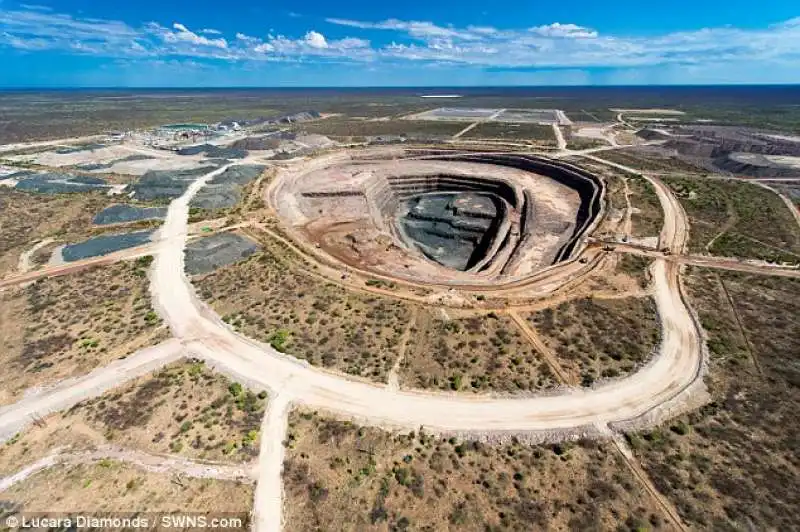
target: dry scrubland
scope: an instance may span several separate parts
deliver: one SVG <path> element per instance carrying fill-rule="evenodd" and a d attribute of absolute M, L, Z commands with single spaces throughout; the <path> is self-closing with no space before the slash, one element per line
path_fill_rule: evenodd
<path fill-rule="evenodd" d="M 617 265 L 619 270 L 625 274 L 635 279 L 640 289 L 646 289 L 650 282 L 649 268 L 653 262 L 650 258 L 629 254 L 625 254 L 619 258 Z"/>
<path fill-rule="evenodd" d="M 295 126 L 295 130 L 300 133 L 319 134 L 330 136 L 336 138 L 349 138 L 357 141 L 369 136 L 381 136 L 434 137 L 451 137 L 463 129 L 468 124 L 439 121 L 390 120 L 384 121 L 359 120 L 336 117 L 313 123 L 306 123 Z"/>
<path fill-rule="evenodd" d="M 552 387 L 557 384 L 548 366 L 509 317 L 495 314 L 448 318 L 440 312 L 432 310 L 423 310 L 418 314 L 399 374 L 402 387 L 477 392 L 509 392 L 536 391 Z"/>
<path fill-rule="evenodd" d="M 653 260 L 646 257 L 626 253 L 614 254 L 609 254 L 602 259 L 611 265 L 602 268 L 589 274 L 586 279 L 582 282 L 576 295 L 590 296 L 600 299 L 605 299 L 628 296 L 641 296 L 648 292 L 652 280 L 649 270 Z"/>
<path fill-rule="evenodd" d="M 633 209 L 631 217 L 632 237 L 653 237 L 659 235 L 663 225 L 664 215 L 656 191 L 650 183 L 643 178 L 624 174 L 617 170 L 597 162 L 578 157 L 567 157 L 566 161 L 583 167 L 602 176 L 607 188 L 606 198 L 607 216 L 615 211 L 618 216 L 625 213 L 628 207 L 628 201 L 626 195 L 630 195 L 630 202 Z M 600 233 L 615 229 L 615 232 L 621 232 L 621 227 L 604 220 L 600 227 Z M 628 190 L 627 194 L 625 186 L 627 180 Z"/>
<path fill-rule="evenodd" d="M 278 350 L 317 365 L 378 381 L 385 382 L 399 355 L 401 337 L 411 317 L 411 306 L 397 300 L 354 293 L 304 272 L 292 250 L 280 241 L 266 240 L 262 251 L 243 261 L 194 280 L 199 296 L 206 301 L 230 324 L 247 336 L 269 343 Z"/>
<path fill-rule="evenodd" d="M 665 156 L 661 157 L 652 152 L 634 149 L 620 149 L 616 150 L 607 151 L 597 154 L 598 157 L 646 172 L 656 172 L 663 173 L 673 172 L 677 174 L 701 174 L 705 175 L 709 173 L 706 169 L 693 165 L 678 158 Z"/>
<path fill-rule="evenodd" d="M 630 194 L 630 200 L 634 210 L 631 217 L 632 223 L 632 235 L 636 237 L 651 237 L 659 235 L 663 226 L 664 217 L 660 202 L 653 186 L 643 178 L 635 177 L 627 178 Z"/>
<path fill-rule="evenodd" d="M 636 481 L 610 443 L 584 441 L 548 446 L 532 446 L 516 443 L 493 445 L 442 438 L 424 434 L 399 435 L 323 417 L 309 412 L 294 412 L 290 418 L 287 453 L 284 466 L 286 532 L 316 530 L 320 531 L 415 530 L 439 531 L 560 530 L 666 530 L 665 520 L 654 503 Z"/>
<path fill-rule="evenodd" d="M 563 303 L 557 307 L 543 310 L 529 315 L 527 319 L 539 333 L 544 343 L 556 356 L 563 369 L 576 381 L 581 382 L 583 386 L 591 386 L 596 380 L 620 377 L 631 374 L 650 357 L 658 345 L 660 337 L 660 327 L 654 301 L 650 298 L 600 299 L 587 298 Z"/>
<path fill-rule="evenodd" d="M 151 306 L 146 269 L 151 258 L 145 257 L 136 261 L 95 268 L 64 276 L 45 279 L 23 288 L 19 287 L 0 292 L 0 361 L 6 369 L 0 377 L 0 405 L 17 400 L 25 389 L 70 377 L 85 374 L 116 359 L 169 338 L 169 332 Z"/>
<path fill-rule="evenodd" d="M 6 442 L 0 454 L 0 476 L 13 473 L 63 447 L 67 447 L 72 451 L 88 451 L 109 446 L 159 455 L 173 455 L 203 461 L 237 463 L 248 462 L 258 457 L 258 434 L 267 400 L 266 394 L 250 391 L 205 367 L 202 362 L 182 361 L 168 366 L 97 397 L 78 404 L 66 411 L 48 416 Z"/>
<path fill-rule="evenodd" d="M 800 466 L 796 449 L 800 438 L 800 415 L 796 406 L 800 401 L 800 369 L 797 356 L 800 351 L 800 284 L 797 280 L 693 269 L 687 278 L 689 298 L 707 332 L 710 351 L 710 368 L 707 380 L 713 402 L 699 410 L 675 420 L 653 431 L 628 435 L 630 445 L 659 491 L 674 503 L 685 522 L 694 529 L 715 530 L 800 530 Z"/>
<path fill-rule="evenodd" d="M 726 256 L 782 262 L 800 262 L 800 229 L 788 208 L 778 195 L 759 186 L 743 182 L 704 179 L 678 178 L 663 179 L 676 194 L 690 219 L 691 226 L 689 247 L 692 252 L 709 252 L 714 255 Z"/>
<path fill-rule="evenodd" d="M 266 403 L 266 392 L 255 393 L 205 367 L 202 362 L 181 362 L 160 370 L 153 375 L 139 379 L 121 388 L 75 406 L 64 415 L 64 422 L 85 425 L 102 434 L 109 443 L 151 452 L 179 454 L 191 458 L 220 461 L 245 461 L 255 458 L 258 453 L 258 434 Z"/>
<path fill-rule="evenodd" d="M 179 477 L 172 475 L 148 472 L 130 465 L 110 460 L 105 460 L 91 465 L 60 465 L 39 472 L 20 483 L 3 492 L 4 508 L 0 515 L 18 512 L 32 513 L 46 512 L 50 514 L 87 512 L 92 513 L 121 513 L 125 515 L 147 514 L 151 512 L 164 512 L 199 513 L 203 515 L 229 513 L 246 520 L 252 505 L 253 489 L 251 485 L 230 481 Z"/>
<path fill-rule="evenodd" d="M 567 145 L 567 149 L 572 150 L 584 150 L 607 146 L 610 144 L 606 141 L 601 139 L 593 138 L 581 137 L 573 135 L 568 140 Z"/>
<path fill-rule="evenodd" d="M 92 218 L 101 210 L 119 201 L 99 193 L 51 195 L 20 192 L 0 185 L 0 275 L 7 273 L 16 268 L 21 253 L 31 248 L 36 242 L 48 237 L 64 240 L 76 236 L 87 236 L 92 228 Z"/>
<path fill-rule="evenodd" d="M 519 124 L 495 122 L 488 122 L 480 124 L 466 133 L 462 138 L 467 139 L 478 139 L 482 138 L 491 139 L 516 140 L 534 141 L 538 144 L 547 145 L 555 147 L 556 143 L 554 132 L 551 126 L 523 123 Z M 462 129 L 468 125 L 468 123 L 463 123 Z"/>
<path fill-rule="evenodd" d="M 625 182 L 625 178 L 611 174 L 606 170 L 602 172 L 606 189 L 605 198 L 606 213 L 598 228 L 598 235 L 605 236 L 612 236 L 608 233 L 618 233 L 622 232 L 627 210 L 627 204 Z M 595 171 L 599 171 L 598 167 L 589 165 L 585 165 Z M 569 161 L 574 164 L 581 164 L 576 160 Z"/>

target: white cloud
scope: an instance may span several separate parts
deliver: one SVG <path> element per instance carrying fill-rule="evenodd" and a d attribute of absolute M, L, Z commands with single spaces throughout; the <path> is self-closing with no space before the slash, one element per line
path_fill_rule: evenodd
<path fill-rule="evenodd" d="M 574 24 L 557 22 L 524 30 L 504 29 L 482 26 L 446 27 L 430 22 L 390 20 L 374 22 L 332 18 L 326 21 L 341 26 L 367 30 L 383 30 L 397 33 L 400 38 L 375 52 L 384 59 L 431 62 L 506 68 L 565 68 L 650 66 L 655 65 L 717 63 L 727 61 L 754 61 L 775 60 L 800 54 L 800 17 L 762 29 L 712 28 L 686 32 L 674 32 L 646 38 L 604 35 L 593 29 Z"/>
<path fill-rule="evenodd" d="M 23 3 L 18 5 L 19 7 L 26 10 L 36 11 L 49 12 L 54 11 L 51 7 L 35 4 L 27 4 Z"/>
<path fill-rule="evenodd" d="M 301 61 L 371 63 L 389 68 L 399 64 L 444 65 L 485 69 L 531 70 L 544 68 L 577 69 L 596 67 L 627 68 L 663 66 L 696 67 L 750 64 L 759 69 L 772 65 L 796 64 L 800 55 L 800 17 L 759 29 L 724 27 L 661 34 L 644 37 L 602 34 L 591 28 L 565 22 L 515 29 L 475 26 L 458 27 L 426 21 L 407 21 L 395 19 L 374 22 L 332 18 L 326 21 L 356 34 L 336 39 L 314 28 L 293 37 L 272 31 L 264 36 L 254 36 L 239 32 L 228 41 L 219 30 L 209 28 L 193 31 L 180 21 L 168 26 L 153 22 L 138 27 L 121 21 L 86 18 L 37 9 L 3 9 L 0 4 L 0 46 L 31 52 L 49 49 L 124 59 L 148 60 L 177 58 L 203 60 L 296 62 Z M 391 34 L 392 44 L 377 46 L 360 37 L 365 31 L 383 31 Z"/>
<path fill-rule="evenodd" d="M 211 39 L 197 34 L 191 31 L 184 25 L 180 23 L 174 23 L 172 28 L 178 31 L 176 32 L 165 31 L 161 33 L 161 37 L 168 42 L 183 42 L 201 46 L 207 46 L 225 49 L 229 46 L 227 42 L 224 38 L 219 38 Z"/>
<path fill-rule="evenodd" d="M 547 37 L 562 38 L 594 38 L 598 37 L 598 32 L 594 30 L 573 24 L 562 24 L 557 22 L 552 24 L 531 28 L 531 32 Z"/>
<path fill-rule="evenodd" d="M 313 48 L 321 49 L 325 49 L 329 47 L 326 38 L 321 34 L 317 32 L 312 30 L 306 34 L 304 39 L 307 44 Z"/>

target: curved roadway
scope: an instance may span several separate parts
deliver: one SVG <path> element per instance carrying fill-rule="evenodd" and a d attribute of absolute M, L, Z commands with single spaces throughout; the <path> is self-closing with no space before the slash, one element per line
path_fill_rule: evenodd
<path fill-rule="evenodd" d="M 191 354 L 250 385 L 268 389 L 287 401 L 332 411 L 376 425 L 409 428 L 424 427 L 440 432 L 504 433 L 584 431 L 608 424 L 629 423 L 645 417 L 650 423 L 658 419 L 658 413 L 678 407 L 695 392 L 704 390 L 701 372 L 703 365 L 702 342 L 697 326 L 681 295 L 678 266 L 658 259 L 653 266 L 655 296 L 663 331 L 661 348 L 650 364 L 634 375 L 587 390 L 568 390 L 561 394 L 527 398 L 503 398 L 463 396 L 393 390 L 384 385 L 371 384 L 321 370 L 280 353 L 270 347 L 238 335 L 198 298 L 184 271 L 184 251 L 187 235 L 187 222 L 190 199 L 206 182 L 226 168 L 222 168 L 201 178 L 190 186 L 185 195 L 172 203 L 163 227 L 151 279 L 152 298 L 162 316 Z M 685 214 L 667 188 L 653 180 L 665 213 L 665 223 L 661 238 L 662 247 L 681 250 L 686 237 Z"/>

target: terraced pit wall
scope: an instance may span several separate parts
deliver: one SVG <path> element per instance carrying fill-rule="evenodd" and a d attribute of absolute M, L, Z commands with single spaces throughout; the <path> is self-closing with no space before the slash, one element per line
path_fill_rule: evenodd
<path fill-rule="evenodd" d="M 495 154 L 491 155 L 467 155 L 436 157 L 440 160 L 452 160 L 488 164 L 511 167 L 531 173 L 546 176 L 578 192 L 581 202 L 576 217 L 576 228 L 568 242 L 564 244 L 557 254 L 554 262 L 560 262 L 571 257 L 579 242 L 597 220 L 602 211 L 604 187 L 600 178 L 587 171 L 564 162 L 545 159 L 534 156 Z M 524 235 L 528 233 L 526 224 L 532 220 L 534 213 L 529 209 L 525 209 L 523 204 L 523 220 L 520 233 Z M 532 205 L 532 200 L 526 203 Z"/>
<path fill-rule="evenodd" d="M 511 209 L 516 209 L 524 200 L 520 191 L 504 181 L 487 178 L 438 174 L 414 176 L 392 176 L 375 180 L 374 191 L 375 205 L 378 205 L 383 216 L 395 216 L 400 202 L 419 195 L 452 192 L 476 192 L 488 194 L 497 197 L 498 212 L 485 236 L 477 245 L 475 256 L 483 258 L 470 266 L 470 271 L 483 271 L 492 264 L 492 260 L 509 242 L 509 230 L 500 231 Z M 503 240 L 498 247 L 497 243 L 498 237 Z M 385 181 L 386 187 L 382 186 Z"/>

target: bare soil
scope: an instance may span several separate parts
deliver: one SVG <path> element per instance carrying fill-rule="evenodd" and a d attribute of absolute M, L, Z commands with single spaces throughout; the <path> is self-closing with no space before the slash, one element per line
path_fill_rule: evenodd
<path fill-rule="evenodd" d="M 99 193 L 51 195 L 20 192 L 0 185 L 0 275 L 8 273 L 16 267 L 20 254 L 33 246 L 36 242 L 48 237 L 62 239 L 68 235 L 83 234 L 92 228 L 92 219 L 99 211 L 118 201 Z"/>
<path fill-rule="evenodd" d="M 540 334 L 546 346 L 552 350 L 566 372 L 585 386 L 589 386 L 599 379 L 621 377 L 630 374 L 649 359 L 657 347 L 660 337 L 660 327 L 654 301 L 649 298 L 599 299 L 588 298 L 573 301 L 529 315 L 527 319 Z"/>
<path fill-rule="evenodd" d="M 529 446 L 514 442 L 503 445 L 493 445 L 435 437 L 424 433 L 394 434 L 320 416 L 311 412 L 295 412 L 290 417 L 287 455 L 284 463 L 285 501 L 285 531 L 449 530 L 470 531 L 503 530 L 657 530 L 666 528 L 665 519 L 654 502 L 638 484 L 610 443 L 584 441 L 548 446 Z"/>
<path fill-rule="evenodd" d="M 286 258 L 287 252 L 282 243 L 272 241 L 260 252 L 241 262 L 221 269 L 204 277 L 193 279 L 200 297 L 210 304 L 229 323 L 246 335 L 273 345 L 277 349 L 313 364 L 378 381 L 385 382 L 398 357 L 400 338 L 411 317 L 411 307 L 403 302 L 378 296 L 369 296 L 352 292 L 303 272 L 296 264 Z"/>
<path fill-rule="evenodd" d="M 531 392 L 550 388 L 557 384 L 548 366 L 508 316 L 494 314 L 457 317 L 456 311 L 448 310 L 446 314 L 433 310 L 421 311 L 413 329 L 400 372 L 401 387 L 480 392 Z M 453 314 L 452 320 L 448 314 Z"/>
<path fill-rule="evenodd" d="M 27 514 L 44 512 L 50 514 L 83 513 L 96 513 L 100 514 L 121 513 L 132 515 L 159 512 L 197 513 L 211 517 L 221 514 L 235 514 L 245 520 L 243 529 L 252 503 L 253 486 L 242 483 L 209 479 L 196 479 L 148 472 L 123 463 L 108 460 L 92 465 L 58 465 L 39 472 L 4 492 L 3 497 L 10 510 Z"/>
<path fill-rule="evenodd" d="M 687 279 L 690 298 L 708 334 L 710 369 L 707 379 L 713 402 L 698 411 L 675 420 L 652 431 L 627 435 L 630 445 L 660 492 L 672 501 L 687 524 L 696 529 L 731 530 L 793 530 L 800 527 L 800 519 L 795 509 L 800 506 L 800 469 L 797 457 L 797 443 L 800 439 L 800 416 L 796 407 L 800 398 L 800 371 L 796 362 L 800 349 L 800 281 L 694 268 Z"/>
<path fill-rule="evenodd" d="M 63 415 L 66 422 L 84 424 L 101 433 L 108 442 L 149 452 L 174 454 L 205 460 L 242 462 L 254 459 L 258 453 L 258 434 L 266 403 L 266 393 L 257 394 L 208 369 L 202 362 L 180 362 L 91 400 L 78 404 Z"/>
<path fill-rule="evenodd" d="M 26 287 L 16 287 L 0 293 L 0 360 L 6 369 L 0 377 L 0 405 L 16 401 L 25 389 L 50 384 L 62 379 L 83 374 L 144 347 L 156 344 L 170 337 L 169 332 L 151 306 L 146 273 L 148 257 L 133 262 L 93 268 L 69 275 L 43 279 Z"/>

